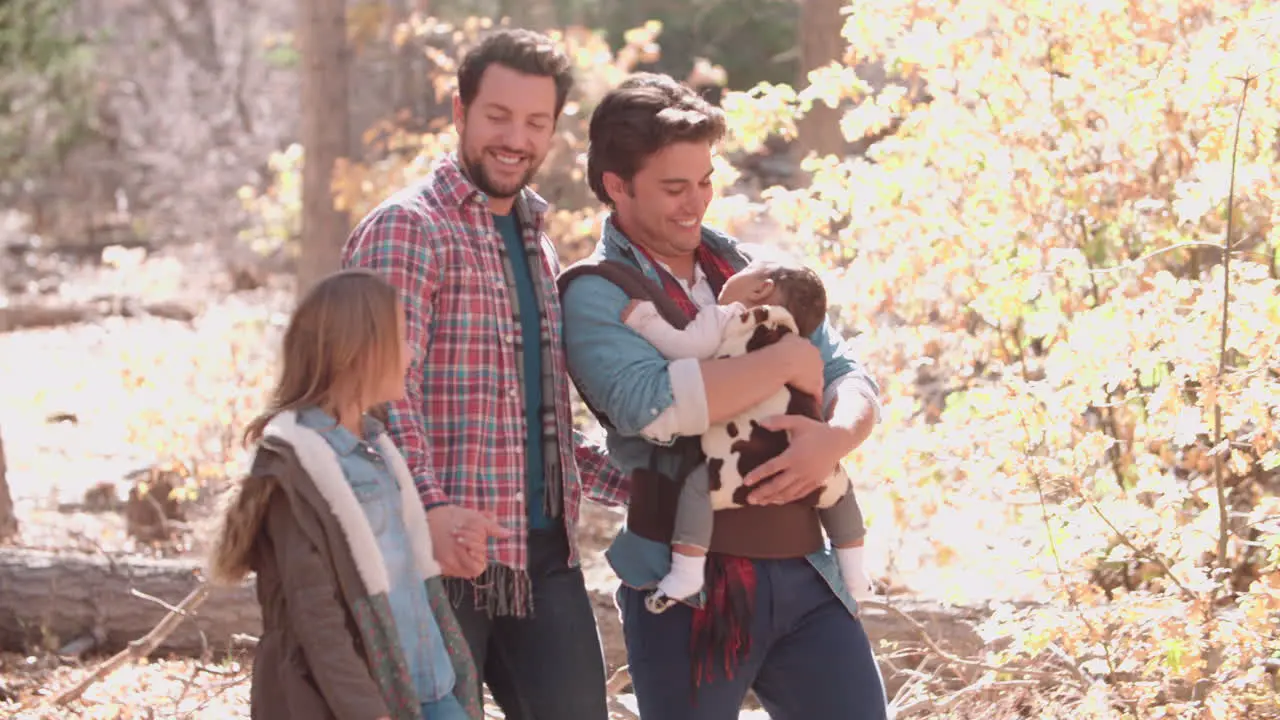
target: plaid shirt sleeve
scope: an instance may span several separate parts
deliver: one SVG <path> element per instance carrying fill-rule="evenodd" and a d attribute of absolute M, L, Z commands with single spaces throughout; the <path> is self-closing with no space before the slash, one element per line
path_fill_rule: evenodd
<path fill-rule="evenodd" d="M 609 506 L 623 506 L 629 501 L 630 484 L 628 475 L 611 463 L 603 447 L 589 440 L 586 435 L 575 429 L 573 433 L 574 441 L 574 452 L 584 492 L 588 497 L 596 502 Z"/>
<path fill-rule="evenodd" d="M 403 454 L 413 476 L 417 490 L 426 509 L 451 503 L 431 468 L 423 418 L 423 365 L 427 343 L 427 330 L 431 324 L 434 310 L 431 300 L 440 281 L 440 270 L 428 232 L 428 222 L 421 213 L 402 207 L 390 205 L 381 208 L 359 225 L 348 240 L 343 260 L 344 267 L 364 267 L 378 272 L 399 290 L 405 314 L 407 343 L 413 355 L 406 377 L 405 398 L 390 404 L 388 431 Z"/>

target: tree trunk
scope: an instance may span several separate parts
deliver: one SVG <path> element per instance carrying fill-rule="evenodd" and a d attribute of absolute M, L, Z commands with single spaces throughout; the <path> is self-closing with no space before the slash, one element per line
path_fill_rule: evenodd
<path fill-rule="evenodd" d="M 83 638 L 94 638 L 94 652 L 112 652 L 147 634 L 169 611 L 153 600 L 135 596 L 132 589 L 174 606 L 201 582 L 197 561 L 45 552 L 32 550 L 0 549 L 0 649 L 22 652 L 39 647 L 53 651 Z M 213 587 L 207 602 L 162 642 L 156 650 L 197 656 L 207 649 L 215 652 L 229 648 L 236 633 L 257 636 L 261 631 L 261 618 L 252 581 L 236 588 Z"/>
<path fill-rule="evenodd" d="M 301 297 L 318 281 L 339 267 L 341 249 L 350 228 L 348 215 L 334 206 L 333 178 L 336 162 L 349 156 L 349 134 L 348 75 L 350 64 L 345 7 L 345 0 L 300 0 L 297 4 L 299 15 L 299 43 L 302 62 L 301 91 L 301 139 L 304 150 L 302 193 L 301 252 L 299 257 L 297 292 Z"/>
<path fill-rule="evenodd" d="M 500 14 L 510 17 L 512 26 L 525 28 L 544 33 L 557 27 L 557 13 L 553 0 L 508 0 L 501 4 Z"/>
<path fill-rule="evenodd" d="M 801 15 L 799 27 L 800 73 L 798 88 L 808 87 L 808 72 L 842 60 L 846 48 L 842 33 L 844 17 L 840 12 L 846 0 L 801 0 Z M 824 102 L 816 102 L 813 107 L 797 124 L 798 135 L 796 144 L 801 160 L 813 151 L 819 156 L 845 154 L 846 143 L 840 128 L 841 109 L 828 107 Z"/>
<path fill-rule="evenodd" d="M 0 543 L 17 534 L 18 524 L 14 511 L 14 507 L 6 475 L 7 468 L 2 436 L 0 436 Z"/>

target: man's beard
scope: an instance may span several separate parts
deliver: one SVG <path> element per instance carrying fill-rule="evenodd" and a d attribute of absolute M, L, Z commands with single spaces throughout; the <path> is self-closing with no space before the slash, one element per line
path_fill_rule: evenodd
<path fill-rule="evenodd" d="M 464 170 L 475 186 L 486 195 L 492 198 L 506 199 L 514 197 L 525 187 L 530 183 L 540 165 L 535 162 L 530 162 L 530 166 L 513 189 L 507 190 L 499 188 L 488 176 L 485 170 L 483 162 L 484 150 L 481 150 L 478 158 L 472 158 L 464 152 L 462 156 Z"/>

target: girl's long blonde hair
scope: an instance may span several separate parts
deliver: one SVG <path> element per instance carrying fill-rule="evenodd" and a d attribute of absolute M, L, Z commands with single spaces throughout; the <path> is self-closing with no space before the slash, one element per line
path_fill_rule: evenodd
<path fill-rule="evenodd" d="M 344 409 L 354 403 L 364 404 L 373 389 L 368 386 L 380 371 L 396 372 L 399 348 L 398 313 L 399 299 L 397 290 L 382 277 L 366 268 L 344 269 L 321 280 L 299 302 L 293 313 L 283 339 L 281 374 L 265 412 L 248 424 L 242 437 L 246 446 L 256 444 L 262 437 L 266 426 L 278 413 L 314 405 L 329 410 Z"/>

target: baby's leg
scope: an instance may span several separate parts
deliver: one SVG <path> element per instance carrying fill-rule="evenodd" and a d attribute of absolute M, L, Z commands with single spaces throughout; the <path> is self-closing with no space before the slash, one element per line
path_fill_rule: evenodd
<path fill-rule="evenodd" d="M 820 520 L 832 542 L 846 587 L 856 599 L 868 599 L 875 595 L 864 561 L 864 540 L 866 532 L 861 511 L 856 499 L 852 486 L 832 507 L 819 510 Z"/>
<path fill-rule="evenodd" d="M 676 528 L 671 537 L 671 569 L 663 579 L 658 581 L 658 589 L 646 598 L 645 605 L 653 612 L 662 612 L 679 600 L 698 594 L 703 588 L 703 581 L 707 572 L 707 548 L 712 542 L 712 532 L 714 517 L 707 467 L 704 463 L 691 471 L 680 489 L 680 501 L 676 507 Z"/>
<path fill-rule="evenodd" d="M 673 602 L 693 596 L 702 590 L 705 576 L 705 557 L 712 535 L 714 514 L 709 494 L 709 480 L 706 467 L 703 463 L 693 470 L 684 481 L 678 503 L 672 542 L 672 566 L 667 575 L 659 582 L 658 589 L 647 598 L 646 605 L 652 612 L 660 612 L 670 606 Z"/>
<path fill-rule="evenodd" d="M 819 510 L 820 519 L 835 548 L 859 547 L 863 545 L 866 533 L 863 517 L 851 485 L 844 495 L 832 506 Z"/>

